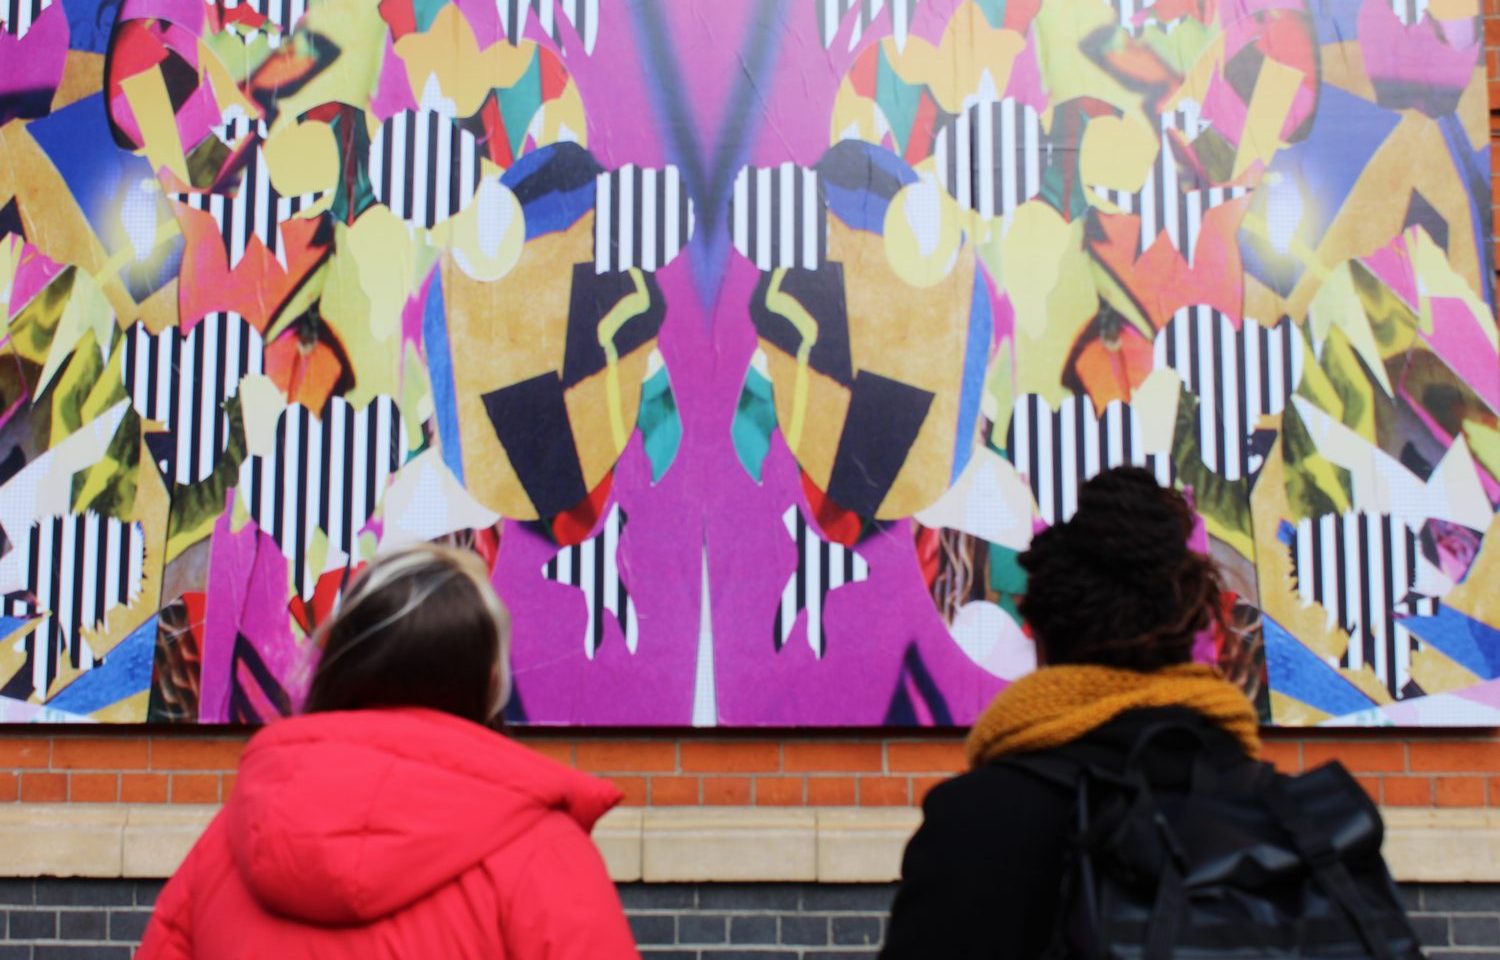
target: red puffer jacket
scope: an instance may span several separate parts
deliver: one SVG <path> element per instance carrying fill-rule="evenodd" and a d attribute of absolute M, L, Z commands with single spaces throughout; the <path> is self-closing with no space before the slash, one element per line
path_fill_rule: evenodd
<path fill-rule="evenodd" d="M 282 721 L 258 733 L 247 747 L 233 794 L 161 895 L 137 957 L 141 960 L 235 960 L 239 958 L 389 960 L 638 960 L 617 894 L 587 833 L 599 817 L 621 799 L 613 786 L 568 768 L 466 720 L 421 709 L 318 714 Z"/>

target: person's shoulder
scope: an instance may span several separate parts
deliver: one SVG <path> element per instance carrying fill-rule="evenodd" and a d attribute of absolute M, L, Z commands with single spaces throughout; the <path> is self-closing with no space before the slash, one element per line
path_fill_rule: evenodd
<path fill-rule="evenodd" d="M 1030 767 L 1025 756 L 1013 758 L 1003 758 L 983 764 L 937 785 L 929 791 L 923 805 L 924 811 L 929 817 L 936 813 L 961 813 L 969 811 L 991 816 L 999 809 L 1008 810 L 1007 819 L 1026 815 L 1025 811 L 1032 806 L 1053 810 L 1070 794 L 1067 789 Z"/>

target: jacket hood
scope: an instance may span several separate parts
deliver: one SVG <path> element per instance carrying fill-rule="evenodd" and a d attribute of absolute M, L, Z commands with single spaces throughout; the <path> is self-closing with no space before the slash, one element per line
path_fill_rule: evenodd
<path fill-rule="evenodd" d="M 508 846 L 554 810 L 569 815 L 586 831 L 622 797 L 611 784 L 578 772 L 467 720 L 428 710 L 404 709 L 316 714 L 280 721 L 256 735 L 247 748 L 225 813 L 234 865 L 257 900 L 274 913 L 321 925 L 365 924 L 413 903 Z"/>

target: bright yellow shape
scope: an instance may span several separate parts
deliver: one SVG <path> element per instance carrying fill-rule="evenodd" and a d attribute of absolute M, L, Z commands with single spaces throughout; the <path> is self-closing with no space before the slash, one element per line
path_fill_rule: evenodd
<path fill-rule="evenodd" d="M 1367 664 L 1357 669 L 1351 668 L 1339 668 L 1338 673 L 1376 704 L 1381 706 L 1390 705 L 1394 700 L 1384 682 L 1378 677 L 1370 666 Z"/>
<path fill-rule="evenodd" d="M 11 300 L 15 277 L 19 267 L 24 244 L 23 238 L 15 233 L 0 237 L 0 317 L 10 318 L 11 314 Z"/>
<path fill-rule="evenodd" d="M 788 320 L 800 336 L 795 358 L 796 368 L 791 404 L 792 413 L 783 432 L 789 448 L 795 455 L 801 446 L 806 414 L 809 386 L 809 363 L 811 351 L 817 342 L 818 330 L 816 321 L 796 299 L 784 293 L 781 288 L 787 269 L 782 268 L 773 272 L 766 299 L 768 309 Z"/>
<path fill-rule="evenodd" d="M 1283 144 L 1281 133 L 1304 76 L 1301 72 L 1274 59 L 1264 58 L 1248 107 L 1248 114 L 1233 169 L 1233 176 L 1238 177 L 1257 161 L 1268 164 Z"/>
<path fill-rule="evenodd" d="M 1051 103 L 1061 103 L 1081 97 L 1094 97 L 1126 110 L 1137 108 L 1142 99 L 1140 94 L 1130 91 L 1101 67 L 1093 56 L 1085 51 L 1085 41 L 1101 29 L 1118 29 L 1118 16 L 1110 4 L 1085 0 L 1050 1 L 1042 3 L 1033 24 L 1036 35 L 1035 50 Z"/>
<path fill-rule="evenodd" d="M 457 215 L 435 226 L 429 236 L 437 247 L 450 249 L 458 266 L 470 279 L 482 282 L 496 281 L 508 274 L 520 258 L 525 242 L 525 221 L 523 208 L 512 192 L 495 176 L 484 178 L 469 204 Z"/>
<path fill-rule="evenodd" d="M 570 79 L 558 97 L 542 103 L 528 130 L 539 147 L 561 142 L 571 142 L 588 147 L 587 118 L 582 98 L 575 82 Z"/>
<path fill-rule="evenodd" d="M 611 308 L 600 322 L 597 332 L 598 341 L 606 356 L 606 399 L 616 454 L 623 452 L 628 439 L 630 427 L 626 423 L 623 412 L 624 406 L 621 396 L 620 362 L 621 356 L 615 341 L 621 329 L 632 319 L 645 313 L 651 307 L 651 298 L 641 269 L 632 267 L 628 272 L 635 288 Z"/>
<path fill-rule="evenodd" d="M 1321 711 L 1299 700 L 1294 699 L 1279 691 L 1272 689 L 1270 693 L 1271 713 L 1274 722 L 1279 725 L 1288 726 L 1313 726 L 1332 718 L 1331 715 Z"/>
<path fill-rule="evenodd" d="M 340 161 L 334 132 L 329 124 L 318 121 L 308 121 L 299 123 L 279 125 L 265 143 L 263 149 L 272 185 L 283 197 L 336 189 L 338 185 Z"/>
<path fill-rule="evenodd" d="M 1335 325 L 1347 336 L 1350 347 L 1361 359 L 1387 396 L 1393 396 L 1394 392 L 1387 373 L 1382 353 L 1356 288 L 1350 267 L 1347 261 L 1334 270 L 1319 289 L 1310 306 L 1309 312 L 1315 343 L 1321 343 Z"/>
<path fill-rule="evenodd" d="M 86 333 L 93 333 L 92 344 L 99 351 L 99 345 L 110 342 L 115 321 L 112 309 L 97 281 L 87 273 L 75 269 L 71 292 L 51 342 L 46 361 L 37 384 L 37 393 L 41 393 L 71 357 Z"/>
<path fill-rule="evenodd" d="M 121 87 L 141 132 L 145 154 L 154 170 L 168 169 L 185 183 L 190 181 L 175 112 L 160 69 L 152 68 L 131 76 L 122 82 Z"/>
<path fill-rule="evenodd" d="M 1015 311 L 1017 389 L 1020 394 L 1034 393 L 1043 397 L 1054 408 L 1071 394 L 1061 378 L 1077 337 L 1097 313 L 1099 300 L 1092 273 L 1092 260 L 1083 249 L 1083 220 L 1066 223 L 1052 206 L 1034 200 L 1019 207 L 1001 242 L 1001 256 L 1006 268 L 1004 285 Z"/>
<path fill-rule="evenodd" d="M 401 311 L 413 289 L 413 255 L 410 229 L 381 204 L 370 207 L 353 226 L 336 225 L 334 252 L 324 272 L 322 316 L 337 333 L 353 367 L 355 385 L 346 400 L 359 407 L 378 395 L 396 395 L 399 391 Z"/>
<path fill-rule="evenodd" d="M 1485 64 L 1481 61 L 1475 68 L 1455 110 L 1456 116 L 1460 119 L 1471 149 L 1477 151 L 1489 144 L 1489 129 L 1488 78 Z"/>
<path fill-rule="evenodd" d="M 1008 337 L 999 344 L 987 370 L 981 402 L 981 412 L 990 421 L 994 434 L 990 440 L 997 446 L 1005 448 L 1005 436 L 1016 399 L 1013 351 L 1012 342 Z"/>
<path fill-rule="evenodd" d="M 961 109 L 965 98 L 976 92 L 1002 94 L 1008 86 L 1015 60 L 1025 49 L 1026 39 L 1015 31 L 991 26 L 977 3 L 967 3 L 958 9 L 950 20 L 933 60 L 928 60 L 932 47 L 907 39 L 907 53 L 919 61 L 925 79 L 935 98 L 949 113 L 956 113 Z M 888 57 L 895 48 L 894 38 L 884 40 Z"/>
<path fill-rule="evenodd" d="M 1481 678 L 1433 647 L 1427 646 L 1412 652 L 1410 670 L 1411 677 L 1428 695 L 1458 690 L 1473 686 L 1481 682 Z"/>
<path fill-rule="evenodd" d="M 142 723 L 146 721 L 149 708 L 150 689 L 148 688 L 91 713 L 92 718 L 101 723 Z"/>
<path fill-rule="evenodd" d="M 443 95 L 454 100 L 458 116 L 468 116 L 478 111 L 485 97 L 495 88 L 513 86 L 529 67 L 538 52 L 534 42 L 524 41 L 513 47 L 503 41 L 481 51 L 472 30 L 455 3 L 441 8 L 427 32 L 408 34 L 395 43 L 395 52 L 406 65 L 411 88 L 418 91 L 426 88 L 429 77 L 436 77 Z"/>
<path fill-rule="evenodd" d="M 274 452 L 277 422 L 287 403 L 285 395 L 270 377 L 260 374 L 251 374 L 241 380 L 238 391 L 246 437 L 247 456 L 267 456 Z"/>
<path fill-rule="evenodd" d="M 294 92 L 284 93 L 277 101 L 279 114 L 284 117 L 298 117 L 317 106 L 332 102 L 355 104 L 367 103 L 375 89 L 384 53 L 388 26 L 379 14 L 379 5 L 368 0 L 323 0 L 311 6 L 297 31 L 318 34 L 332 41 L 338 48 L 338 55 L 327 67 Z"/>
<path fill-rule="evenodd" d="M 890 131 L 889 122 L 873 99 L 861 96 L 847 78 L 840 83 L 832 111 L 830 142 L 835 143 L 847 139 L 879 145 Z"/>
<path fill-rule="evenodd" d="M 1086 128 L 1080 148 L 1081 173 L 1084 183 L 1120 191 L 1133 192 L 1141 190 L 1161 148 L 1160 135 L 1142 114 L 1131 112 L 1118 117 L 1108 116 L 1093 119 Z"/>
<path fill-rule="evenodd" d="M 887 208 L 884 223 L 884 248 L 890 267 L 908 285 L 921 289 L 935 286 L 950 275 L 955 265 L 962 240 L 961 216 L 955 201 L 934 182 L 923 180 L 908 185 L 897 192 Z"/>
<path fill-rule="evenodd" d="M 1432 0 L 1427 6 L 1427 12 L 1432 18 L 1440 21 L 1469 20 L 1479 15 L 1480 11 L 1479 0 Z"/>

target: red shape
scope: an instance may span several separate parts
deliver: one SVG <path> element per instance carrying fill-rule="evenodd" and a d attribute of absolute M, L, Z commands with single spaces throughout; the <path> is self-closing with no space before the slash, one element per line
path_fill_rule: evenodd
<path fill-rule="evenodd" d="M 537 54 L 540 58 L 540 71 L 542 98 L 543 102 L 550 101 L 562 95 L 570 79 L 568 72 L 558 57 L 549 50 L 538 48 Z"/>
<path fill-rule="evenodd" d="M 805 472 L 801 472 L 802 485 L 816 524 L 826 539 L 850 547 L 857 543 L 864 529 L 864 520 L 858 514 L 839 505 L 828 497 Z"/>
<path fill-rule="evenodd" d="M 587 539 L 597 524 L 611 493 L 613 474 L 612 470 L 583 501 L 552 519 L 551 528 L 554 541 L 564 547 L 577 545 Z"/>
<path fill-rule="evenodd" d="M 939 555 L 940 551 L 940 531 L 915 523 L 916 532 L 915 536 L 917 556 L 924 582 L 930 591 L 940 571 Z"/>
<path fill-rule="evenodd" d="M 378 6 L 380 16 L 389 26 L 394 40 L 398 40 L 417 30 L 412 0 L 381 0 Z"/>
<path fill-rule="evenodd" d="M 880 54 L 880 45 L 873 45 L 858 58 L 848 74 L 848 78 L 856 93 L 865 98 L 874 99 L 876 95 L 878 68 L 878 58 Z"/>
<path fill-rule="evenodd" d="M 915 166 L 932 154 L 935 127 L 938 117 L 938 106 L 928 90 L 924 89 L 921 94 L 918 107 L 909 136 L 905 158 L 908 164 Z"/>
<path fill-rule="evenodd" d="M 493 93 L 487 97 L 481 110 L 480 115 L 491 160 L 500 166 L 508 168 L 514 164 L 514 158 L 510 145 L 504 119 L 501 113 L 497 97 Z"/>

